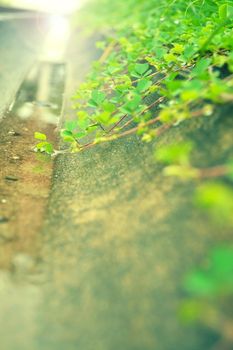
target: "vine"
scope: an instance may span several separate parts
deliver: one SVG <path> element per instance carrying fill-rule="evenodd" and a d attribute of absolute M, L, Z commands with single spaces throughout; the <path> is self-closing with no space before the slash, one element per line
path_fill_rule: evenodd
<path fill-rule="evenodd" d="M 233 101 L 233 52 L 232 31 L 233 5 L 232 1 L 218 0 L 202 0 L 186 2 L 174 1 L 141 0 L 133 1 L 120 0 L 114 3 L 107 0 L 96 1 L 90 0 L 77 18 L 85 18 L 85 23 L 92 24 L 92 31 L 97 30 L 105 35 L 106 40 L 97 43 L 97 47 L 103 49 L 103 53 L 99 60 L 94 63 L 91 71 L 84 82 L 73 97 L 74 107 L 77 111 L 77 120 L 67 122 L 61 133 L 63 140 L 70 144 L 70 151 L 76 152 L 99 143 L 136 133 L 140 135 L 143 141 L 149 142 L 159 134 L 157 130 L 164 130 L 163 126 L 167 124 L 172 126 L 196 115 L 212 115 L 216 105 Z M 153 94 L 155 100 L 149 106 L 147 100 Z M 221 71 L 223 67 L 228 73 L 226 77 L 222 77 Z M 201 104 L 201 110 L 197 110 Z"/>
<path fill-rule="evenodd" d="M 103 49 L 103 53 L 99 61 L 95 62 L 91 71 L 86 80 L 80 87 L 74 97 L 74 107 L 77 111 L 77 120 L 67 123 L 61 133 L 63 140 L 69 143 L 72 151 L 79 151 L 99 143 L 136 133 L 140 135 L 143 141 L 149 142 L 158 135 L 158 130 L 164 130 L 163 126 L 167 124 L 172 126 L 196 115 L 212 115 L 216 105 L 233 101 L 233 78 L 231 74 L 233 70 L 232 33 L 233 4 L 229 1 L 194 1 L 189 3 L 174 1 L 120 1 L 113 3 L 107 0 L 101 1 L 89 1 L 89 5 L 83 11 L 82 17 L 90 23 L 107 37 L 105 41 L 98 42 L 97 46 Z M 221 71 L 224 67 L 228 72 L 227 77 L 222 77 Z M 149 106 L 147 100 L 153 94 L 155 100 Z"/>
<path fill-rule="evenodd" d="M 97 47 L 103 51 L 99 60 L 94 62 L 90 72 L 73 97 L 73 102 L 77 115 L 77 119 L 66 122 L 60 136 L 69 146 L 68 152 L 78 152 L 94 146 L 99 143 L 114 140 L 134 134 L 139 135 L 144 142 L 149 142 L 168 130 L 187 119 L 211 116 L 219 105 L 233 103 L 233 0 L 199 0 L 193 1 L 159 0 L 120 0 L 116 2 L 107 0 L 89 0 L 77 16 L 79 24 L 84 19 L 83 27 L 88 28 L 91 33 L 96 31 L 106 39 L 97 43 Z M 187 156 L 181 153 L 191 149 L 180 145 L 171 146 L 157 151 L 156 158 L 166 165 L 164 173 L 169 176 L 177 176 L 183 179 L 200 179 L 226 176 L 232 178 L 232 161 L 212 169 L 197 169 L 191 166 Z M 37 150 L 49 153 L 58 154 L 43 134 L 36 133 L 35 137 L 41 141 L 37 146 Z M 182 157 L 186 159 L 186 165 L 176 159 L 178 149 Z M 169 165 L 166 157 L 170 153 Z M 233 205 L 231 200 L 228 205 Z"/>

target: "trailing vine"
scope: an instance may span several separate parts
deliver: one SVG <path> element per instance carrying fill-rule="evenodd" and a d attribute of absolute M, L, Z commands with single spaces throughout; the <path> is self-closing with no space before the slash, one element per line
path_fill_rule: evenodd
<path fill-rule="evenodd" d="M 233 0 L 195 0 L 191 1 L 165 0 L 120 0 L 116 1 L 104 0 L 88 0 L 85 6 L 74 18 L 92 33 L 96 31 L 106 39 L 97 43 L 97 47 L 103 51 L 98 61 L 94 62 L 90 72 L 73 97 L 74 108 L 77 114 L 77 119 L 66 122 L 60 136 L 69 146 L 69 151 L 78 152 L 94 146 L 99 143 L 110 141 L 134 134 L 139 135 L 144 142 L 149 142 L 173 127 L 187 119 L 211 116 L 219 105 L 233 103 Z M 215 168 L 199 169 L 191 165 L 190 156 L 192 147 L 188 144 L 172 145 L 156 151 L 156 160 L 166 164 L 164 174 L 170 176 L 177 176 L 184 179 L 216 178 L 226 176 L 232 179 L 233 168 L 231 159 L 227 164 L 221 164 Z M 37 146 L 37 150 L 53 153 L 53 148 L 44 135 L 36 132 L 35 137 L 41 141 Z M 229 206 L 233 209 L 233 201 L 228 199 Z"/>
<path fill-rule="evenodd" d="M 63 140 L 71 144 L 71 151 L 78 151 L 95 145 L 100 142 L 104 142 L 135 133 L 139 134 L 143 141 L 148 142 L 169 128 L 189 118 L 212 114 L 216 105 L 233 101 L 233 51 L 232 31 L 233 5 L 231 1 L 211 0 L 201 0 L 189 2 L 171 1 L 123 1 L 111 2 L 107 0 L 100 1 L 90 1 L 83 11 L 82 16 L 88 23 L 92 23 L 92 30 L 97 29 L 106 36 L 106 40 L 97 43 L 98 48 L 104 49 L 99 61 L 95 62 L 85 82 L 80 87 L 74 97 L 74 107 L 77 111 L 77 120 L 66 123 L 65 127 L 61 133 Z M 154 99 L 148 106 L 148 97 L 152 95 Z M 227 71 L 226 75 L 222 74 L 223 70 Z"/>
<path fill-rule="evenodd" d="M 102 49 L 103 53 L 99 60 L 94 63 L 91 71 L 74 96 L 74 107 L 77 111 L 77 120 L 67 122 L 61 133 L 62 139 L 70 144 L 71 151 L 79 151 L 92 146 L 100 142 L 108 141 L 134 133 L 139 134 L 147 143 L 173 125 L 195 116 L 211 115 L 216 105 L 233 101 L 233 55 L 232 48 L 233 2 L 224 0 L 200 0 L 185 2 L 173 0 L 129 1 L 120 0 L 113 2 L 106 0 L 97 1 L 89 0 L 77 18 L 85 18 L 85 22 L 92 31 L 97 30 L 107 38 L 103 41 L 97 43 L 97 47 Z M 147 98 L 152 95 L 154 99 L 152 103 L 148 105 Z M 223 70 L 227 71 L 226 75 L 222 74 Z"/>

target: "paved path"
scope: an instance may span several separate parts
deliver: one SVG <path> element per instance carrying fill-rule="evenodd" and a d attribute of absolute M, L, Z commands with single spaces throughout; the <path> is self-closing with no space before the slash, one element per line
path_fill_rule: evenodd
<path fill-rule="evenodd" d="M 0 13 L 0 97 L 1 95 L 0 104 L 0 120 L 12 101 L 20 85 L 26 74 L 37 57 L 41 44 L 43 36 L 42 30 L 42 24 L 40 21 L 38 16 L 32 15 L 28 18 L 30 14 L 18 13 L 20 14 L 8 13 Z"/>

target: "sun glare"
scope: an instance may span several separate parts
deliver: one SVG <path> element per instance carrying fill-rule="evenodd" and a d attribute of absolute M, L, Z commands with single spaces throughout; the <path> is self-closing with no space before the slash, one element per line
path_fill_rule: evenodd
<path fill-rule="evenodd" d="M 66 14 L 70 13 L 79 7 L 80 7 L 81 0 L 29 0 L 15 0 L 11 2 L 15 5 L 20 6 L 21 6 L 26 8 L 38 10 L 45 11 L 52 13 L 62 14 Z"/>
<path fill-rule="evenodd" d="M 49 29 L 47 33 L 44 47 L 43 52 L 41 59 L 45 61 L 50 61 L 54 62 L 59 61 L 63 61 L 67 43 L 69 39 L 70 31 L 70 27 L 68 19 L 64 16 L 60 14 L 52 14 L 49 20 Z"/>

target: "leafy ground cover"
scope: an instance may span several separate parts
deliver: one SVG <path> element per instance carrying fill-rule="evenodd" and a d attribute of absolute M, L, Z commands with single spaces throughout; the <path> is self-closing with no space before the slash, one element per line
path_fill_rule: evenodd
<path fill-rule="evenodd" d="M 63 140 L 69 144 L 72 152 L 80 151 L 100 143 L 137 133 L 145 142 L 149 142 L 171 128 L 190 118 L 196 118 L 204 116 L 211 117 L 218 105 L 233 103 L 233 51 L 232 29 L 233 7 L 232 1 L 216 0 L 202 0 L 186 2 L 172 1 L 159 1 L 131 0 L 114 3 L 107 0 L 97 1 L 89 1 L 77 18 L 85 18 L 84 28 L 88 28 L 90 32 L 97 30 L 105 37 L 105 41 L 97 42 L 97 46 L 104 50 L 101 58 L 93 64 L 93 68 L 74 96 L 74 107 L 77 112 L 77 119 L 67 122 L 61 133 Z M 220 166 L 209 171 L 194 169 L 187 159 L 192 147 L 188 141 L 186 145 L 170 146 L 157 154 L 157 160 L 173 165 L 166 169 L 166 174 L 191 178 L 223 176 L 232 176 L 232 163 Z M 53 153 L 53 148 L 42 134 L 41 142 L 37 146 L 38 150 Z M 34 137 L 39 138 L 38 133 Z"/>
<path fill-rule="evenodd" d="M 187 2 L 169 1 L 119 1 L 115 3 L 106 0 L 88 2 L 89 6 L 84 8 L 82 16 L 92 26 L 92 30 L 99 30 L 107 39 L 97 43 L 98 47 L 103 49 L 103 54 L 99 60 L 93 64 L 93 68 L 85 81 L 74 96 L 74 106 L 77 111 L 77 120 L 67 123 L 61 134 L 64 140 L 70 143 L 72 150 L 79 150 L 90 147 L 99 142 L 106 141 L 136 133 L 142 136 L 142 140 L 148 142 L 171 127 L 188 118 L 211 115 L 217 105 L 232 102 L 233 82 L 231 74 L 233 70 L 232 31 L 233 3 L 220 0 L 216 1 L 208 0 Z M 147 97 L 153 95 L 152 103 L 148 105 Z M 92 142 L 85 143 L 87 134 Z"/>
<path fill-rule="evenodd" d="M 99 143 L 117 139 L 136 133 L 145 142 L 150 142 L 169 130 L 192 118 L 211 118 L 217 110 L 225 105 L 231 105 L 233 100 L 233 2 L 229 0 L 199 0 L 186 2 L 173 0 L 147 0 L 121 0 L 114 2 L 107 0 L 89 0 L 74 19 L 92 34 L 95 30 L 106 39 L 95 44 L 104 51 L 99 60 L 94 62 L 92 69 L 73 97 L 74 108 L 77 114 L 77 119 L 67 122 L 61 132 L 61 137 L 69 146 L 69 151 L 78 152 L 94 146 Z M 211 168 L 200 168 L 192 163 L 192 152 L 196 147 L 189 139 L 179 144 L 169 144 L 155 151 L 155 160 L 164 164 L 164 175 L 177 177 L 183 180 L 212 180 L 198 189 L 195 200 L 198 205 L 208 210 L 212 216 L 223 218 L 232 224 L 231 214 L 233 206 L 231 182 L 233 175 L 233 163 L 230 157 L 225 164 L 218 164 Z M 36 150 L 49 153 L 54 153 L 53 147 L 43 134 L 35 132 L 35 138 L 40 140 Z M 223 183 L 218 180 L 228 180 Z"/>

